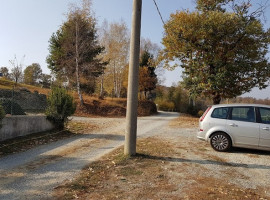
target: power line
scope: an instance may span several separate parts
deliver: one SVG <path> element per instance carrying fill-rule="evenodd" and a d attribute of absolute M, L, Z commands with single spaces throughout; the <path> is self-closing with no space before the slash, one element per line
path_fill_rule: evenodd
<path fill-rule="evenodd" d="M 163 24 L 166 31 L 167 31 L 168 35 L 177 35 L 177 33 L 173 32 L 175 31 L 170 30 L 165 26 L 165 22 L 162 16 L 159 8 L 156 2 L 156 0 L 153 0 L 153 1 L 155 5 L 161 20 Z M 182 54 L 181 52 L 173 51 L 173 53 Z M 175 43 L 172 45 L 176 46 Z"/>
<path fill-rule="evenodd" d="M 162 16 L 158 6 L 155 0 L 153 0 L 153 1 L 155 5 L 159 15 L 163 24 L 164 26 L 165 24 L 165 23 Z"/>

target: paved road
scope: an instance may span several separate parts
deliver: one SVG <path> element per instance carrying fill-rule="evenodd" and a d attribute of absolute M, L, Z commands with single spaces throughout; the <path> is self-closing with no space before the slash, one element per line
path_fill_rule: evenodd
<path fill-rule="evenodd" d="M 82 135 L 45 145 L 39 146 L 28 151 L 0 158 L 0 199 L 3 200 L 46 199 L 50 198 L 54 188 L 66 180 L 72 179 L 75 175 L 79 173 L 82 168 L 91 162 L 96 160 L 105 154 L 124 144 L 125 118 L 97 118 L 93 119 L 89 118 L 80 118 L 76 117 L 72 120 L 83 121 L 87 121 L 107 125 L 107 128 L 96 132 Z M 177 113 L 170 113 L 162 112 L 157 115 L 149 117 L 142 117 L 138 119 L 138 137 L 146 137 L 161 133 L 160 129 L 165 129 L 169 121 L 179 116 Z"/>

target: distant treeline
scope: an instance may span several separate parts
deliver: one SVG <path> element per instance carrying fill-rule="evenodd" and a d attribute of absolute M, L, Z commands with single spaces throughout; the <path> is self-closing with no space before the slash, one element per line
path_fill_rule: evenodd
<path fill-rule="evenodd" d="M 227 100 L 223 100 L 222 103 L 244 103 L 255 104 L 259 104 L 270 105 L 270 100 L 269 98 L 263 99 L 258 99 L 251 97 L 238 97 L 236 98 Z"/>

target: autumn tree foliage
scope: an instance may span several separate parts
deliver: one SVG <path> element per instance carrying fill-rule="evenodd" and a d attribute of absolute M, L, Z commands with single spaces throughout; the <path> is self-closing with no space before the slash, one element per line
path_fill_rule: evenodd
<path fill-rule="evenodd" d="M 48 66 L 57 78 L 69 83 L 70 86 L 76 86 L 81 105 L 84 103 L 81 89 L 89 89 L 88 81 L 92 83 L 92 81 L 103 73 L 106 63 L 102 62 L 99 56 L 103 51 L 105 49 L 99 44 L 98 39 L 96 25 L 96 21 L 91 11 L 91 0 L 84 0 L 82 6 L 83 7 L 72 6 L 69 11 L 67 17 L 67 21 L 63 23 L 57 32 L 52 35 L 49 42 L 49 55 L 47 59 Z"/>
<path fill-rule="evenodd" d="M 222 98 L 233 98 L 251 90 L 254 87 L 265 88 L 270 77 L 270 66 L 269 61 L 266 57 L 270 40 L 270 30 L 264 30 L 260 17 L 262 13 L 262 7 L 256 10 L 252 8 L 251 1 L 244 1 L 238 2 L 230 0 L 197 0 L 197 8 L 194 12 L 187 11 L 179 11 L 171 15 L 170 19 L 165 26 L 165 35 L 163 39 L 163 43 L 165 47 L 162 53 L 161 59 L 165 60 L 167 65 L 171 61 L 180 60 L 185 74 L 186 81 L 194 94 L 201 94 L 211 98 L 214 104 L 219 104 Z"/>
<path fill-rule="evenodd" d="M 39 80 L 40 78 L 41 80 L 42 75 L 42 71 L 41 66 L 37 63 L 33 63 L 33 64 L 26 67 L 24 71 L 24 83 L 32 85 L 37 85 Z"/>
<path fill-rule="evenodd" d="M 2 73 L 2 76 L 7 79 L 10 79 L 10 75 L 9 70 L 7 67 L 1 67 L 0 69 L 0 73 Z"/>
<path fill-rule="evenodd" d="M 100 39 L 102 44 L 105 48 L 105 51 L 103 55 L 104 62 L 109 62 L 105 70 L 103 75 L 101 77 L 101 89 L 100 94 L 102 97 L 105 89 L 107 93 L 111 93 L 113 97 L 120 97 L 123 86 L 125 66 L 126 66 L 128 62 L 129 48 L 129 31 L 126 24 L 122 21 L 118 22 L 114 22 L 109 24 L 105 21 L 100 31 L 101 35 Z"/>

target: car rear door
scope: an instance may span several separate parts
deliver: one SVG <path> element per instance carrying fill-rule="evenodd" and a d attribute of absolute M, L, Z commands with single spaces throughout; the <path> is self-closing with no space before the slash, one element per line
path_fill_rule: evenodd
<path fill-rule="evenodd" d="M 232 136 L 233 140 L 235 146 L 251 146 L 258 147 L 259 143 L 260 134 L 259 129 L 260 131 L 260 123 L 257 123 L 255 112 L 255 108 L 250 106 L 241 106 L 237 107 L 231 107 L 229 118 L 227 121 L 227 123 L 226 127 L 228 131 L 228 133 Z"/>
<path fill-rule="evenodd" d="M 259 110 L 260 122 L 261 120 L 260 129 L 260 135 L 259 146 L 262 147 L 266 147 L 270 148 L 270 108 L 266 108 L 260 107 Z"/>

